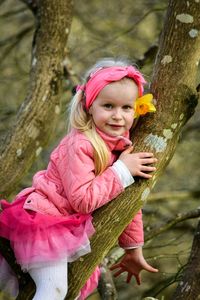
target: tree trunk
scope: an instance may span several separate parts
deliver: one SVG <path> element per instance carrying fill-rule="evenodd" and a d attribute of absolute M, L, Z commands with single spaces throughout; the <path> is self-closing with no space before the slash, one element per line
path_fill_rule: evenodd
<path fill-rule="evenodd" d="M 26 98 L 18 114 L 15 125 L 7 136 L 4 142 L 1 143 L 0 152 L 0 180 L 1 184 L 0 197 L 6 197 L 11 193 L 22 178 L 49 139 L 60 111 L 60 106 L 59 102 L 61 94 L 61 87 L 62 63 L 64 56 L 64 50 L 69 32 L 72 18 L 72 0 L 43 0 L 38 2 L 37 15 L 37 24 L 32 51 L 32 61 L 29 86 Z"/>
<path fill-rule="evenodd" d="M 200 294 L 200 258 L 199 260 L 200 254 L 200 223 L 199 221 L 197 228 L 194 238 L 191 252 L 189 260 L 178 286 L 172 298 L 174 300 L 188 300 L 186 299 L 194 300 L 199 299 L 198 297 Z"/>
<path fill-rule="evenodd" d="M 139 180 L 130 187 L 121 195 L 104 207 L 97 210 L 94 214 L 94 223 L 96 230 L 96 234 L 91 238 L 92 253 L 85 256 L 72 264 L 69 277 L 70 281 L 68 294 L 66 299 L 71 300 L 78 294 L 78 292 L 93 271 L 95 266 L 100 263 L 111 247 L 115 244 L 118 237 L 126 226 L 137 212 L 144 204 L 152 188 L 168 163 L 173 155 L 176 147 L 180 132 L 183 126 L 192 115 L 197 102 L 196 82 L 200 47 L 200 35 L 197 33 L 200 28 L 200 7 L 197 1 L 190 2 L 175 0 L 170 0 L 162 34 L 160 40 L 159 48 L 153 74 L 152 91 L 157 103 L 157 113 L 144 118 L 138 125 L 132 137 L 135 147 L 134 151 L 153 151 L 159 160 L 155 174 L 151 180 Z"/>

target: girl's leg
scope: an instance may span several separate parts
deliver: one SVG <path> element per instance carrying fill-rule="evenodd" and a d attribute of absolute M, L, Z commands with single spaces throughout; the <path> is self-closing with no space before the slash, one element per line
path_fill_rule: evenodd
<path fill-rule="evenodd" d="M 36 285 L 36 293 L 33 299 L 34 300 L 40 300 L 44 299 L 53 300 L 63 300 L 65 297 L 67 293 L 68 288 L 67 271 L 68 269 L 67 262 L 60 261 L 58 262 L 52 263 L 48 265 L 46 265 L 40 268 L 34 268 L 30 270 L 29 269 L 29 273 L 33 279 Z"/>
<path fill-rule="evenodd" d="M 17 297 L 19 291 L 18 282 L 17 278 L 11 268 L 3 257 L 0 254 L 0 290 L 9 295 L 13 297 Z"/>

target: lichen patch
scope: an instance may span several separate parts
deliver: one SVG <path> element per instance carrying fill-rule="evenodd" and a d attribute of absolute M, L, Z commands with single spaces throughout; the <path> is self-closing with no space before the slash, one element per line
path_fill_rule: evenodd
<path fill-rule="evenodd" d="M 179 120 L 183 120 L 184 116 L 184 114 L 182 113 L 179 118 Z"/>
<path fill-rule="evenodd" d="M 147 201 L 146 200 L 148 197 L 150 193 L 150 188 L 147 187 L 143 192 L 141 196 L 141 200 L 143 201 Z"/>
<path fill-rule="evenodd" d="M 36 65 L 37 61 L 36 57 L 33 57 L 32 62 L 32 66 L 34 67 Z"/>
<path fill-rule="evenodd" d="M 29 125 L 26 130 L 27 130 L 27 133 L 30 138 L 35 139 L 39 136 L 40 131 L 37 127 L 33 125 Z"/>
<path fill-rule="evenodd" d="M 48 95 L 48 91 L 46 91 L 42 98 L 42 100 L 44 103 L 47 99 Z"/>
<path fill-rule="evenodd" d="M 194 38 L 198 37 L 199 31 L 196 29 L 191 29 L 189 32 L 189 36 L 192 38 Z"/>
<path fill-rule="evenodd" d="M 17 157 L 20 157 L 22 154 L 22 149 L 20 148 L 18 149 L 17 149 L 16 153 Z"/>
<path fill-rule="evenodd" d="M 151 148 L 151 149 L 156 151 L 156 153 L 160 152 L 164 152 L 165 148 L 166 150 L 167 144 L 166 138 L 161 137 L 161 136 L 150 134 L 144 139 L 144 143 Z"/>
<path fill-rule="evenodd" d="M 164 136 L 167 140 L 172 138 L 173 134 L 171 129 L 165 129 L 164 128 L 163 133 Z"/>
<path fill-rule="evenodd" d="M 60 109 L 59 105 L 56 105 L 55 108 L 55 112 L 56 114 L 60 114 Z"/>
<path fill-rule="evenodd" d="M 177 123 L 173 123 L 171 126 L 172 129 L 176 129 L 177 125 Z"/>
<path fill-rule="evenodd" d="M 37 148 L 35 152 L 37 158 L 38 155 L 39 157 L 40 152 L 41 154 L 42 148 L 41 146 Z"/>
<path fill-rule="evenodd" d="M 193 23 L 194 19 L 192 15 L 186 14 L 182 13 L 184 14 L 178 14 L 176 17 L 176 19 L 182 23 L 187 23 L 185 24 L 192 23 Z"/>
<path fill-rule="evenodd" d="M 168 64 L 172 62 L 172 56 L 170 55 L 165 55 L 161 61 L 162 64 L 164 65 Z"/>

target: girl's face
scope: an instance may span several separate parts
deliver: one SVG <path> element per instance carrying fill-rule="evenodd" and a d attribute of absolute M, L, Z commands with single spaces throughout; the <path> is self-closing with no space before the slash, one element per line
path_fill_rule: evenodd
<path fill-rule="evenodd" d="M 89 112 L 97 128 L 98 128 L 103 132 L 112 136 L 118 136 L 122 135 L 130 129 L 133 123 L 134 117 L 134 103 L 138 95 L 138 90 L 137 86 L 134 81 L 130 79 L 125 78 L 120 81 L 114 82 L 109 84 L 103 88 L 89 109 Z"/>

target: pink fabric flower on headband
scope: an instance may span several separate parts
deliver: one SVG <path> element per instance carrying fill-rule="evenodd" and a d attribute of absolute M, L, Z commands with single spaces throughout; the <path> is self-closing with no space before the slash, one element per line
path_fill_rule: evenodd
<path fill-rule="evenodd" d="M 111 67 L 101 68 L 99 69 L 95 72 L 90 75 L 90 79 L 88 81 L 85 85 L 79 86 L 77 87 L 77 91 L 80 90 L 84 91 L 85 93 L 86 100 L 85 105 L 86 109 L 88 110 L 91 105 L 98 95 L 101 90 L 107 85 L 112 82 L 114 82 L 120 80 L 125 77 L 132 78 L 135 82 L 137 84 L 138 88 L 139 97 L 141 97 L 143 93 L 143 86 L 146 82 L 144 78 L 140 72 L 135 68 L 132 66 L 127 66 L 123 67 L 117 66 L 113 66 L 115 67 Z"/>

